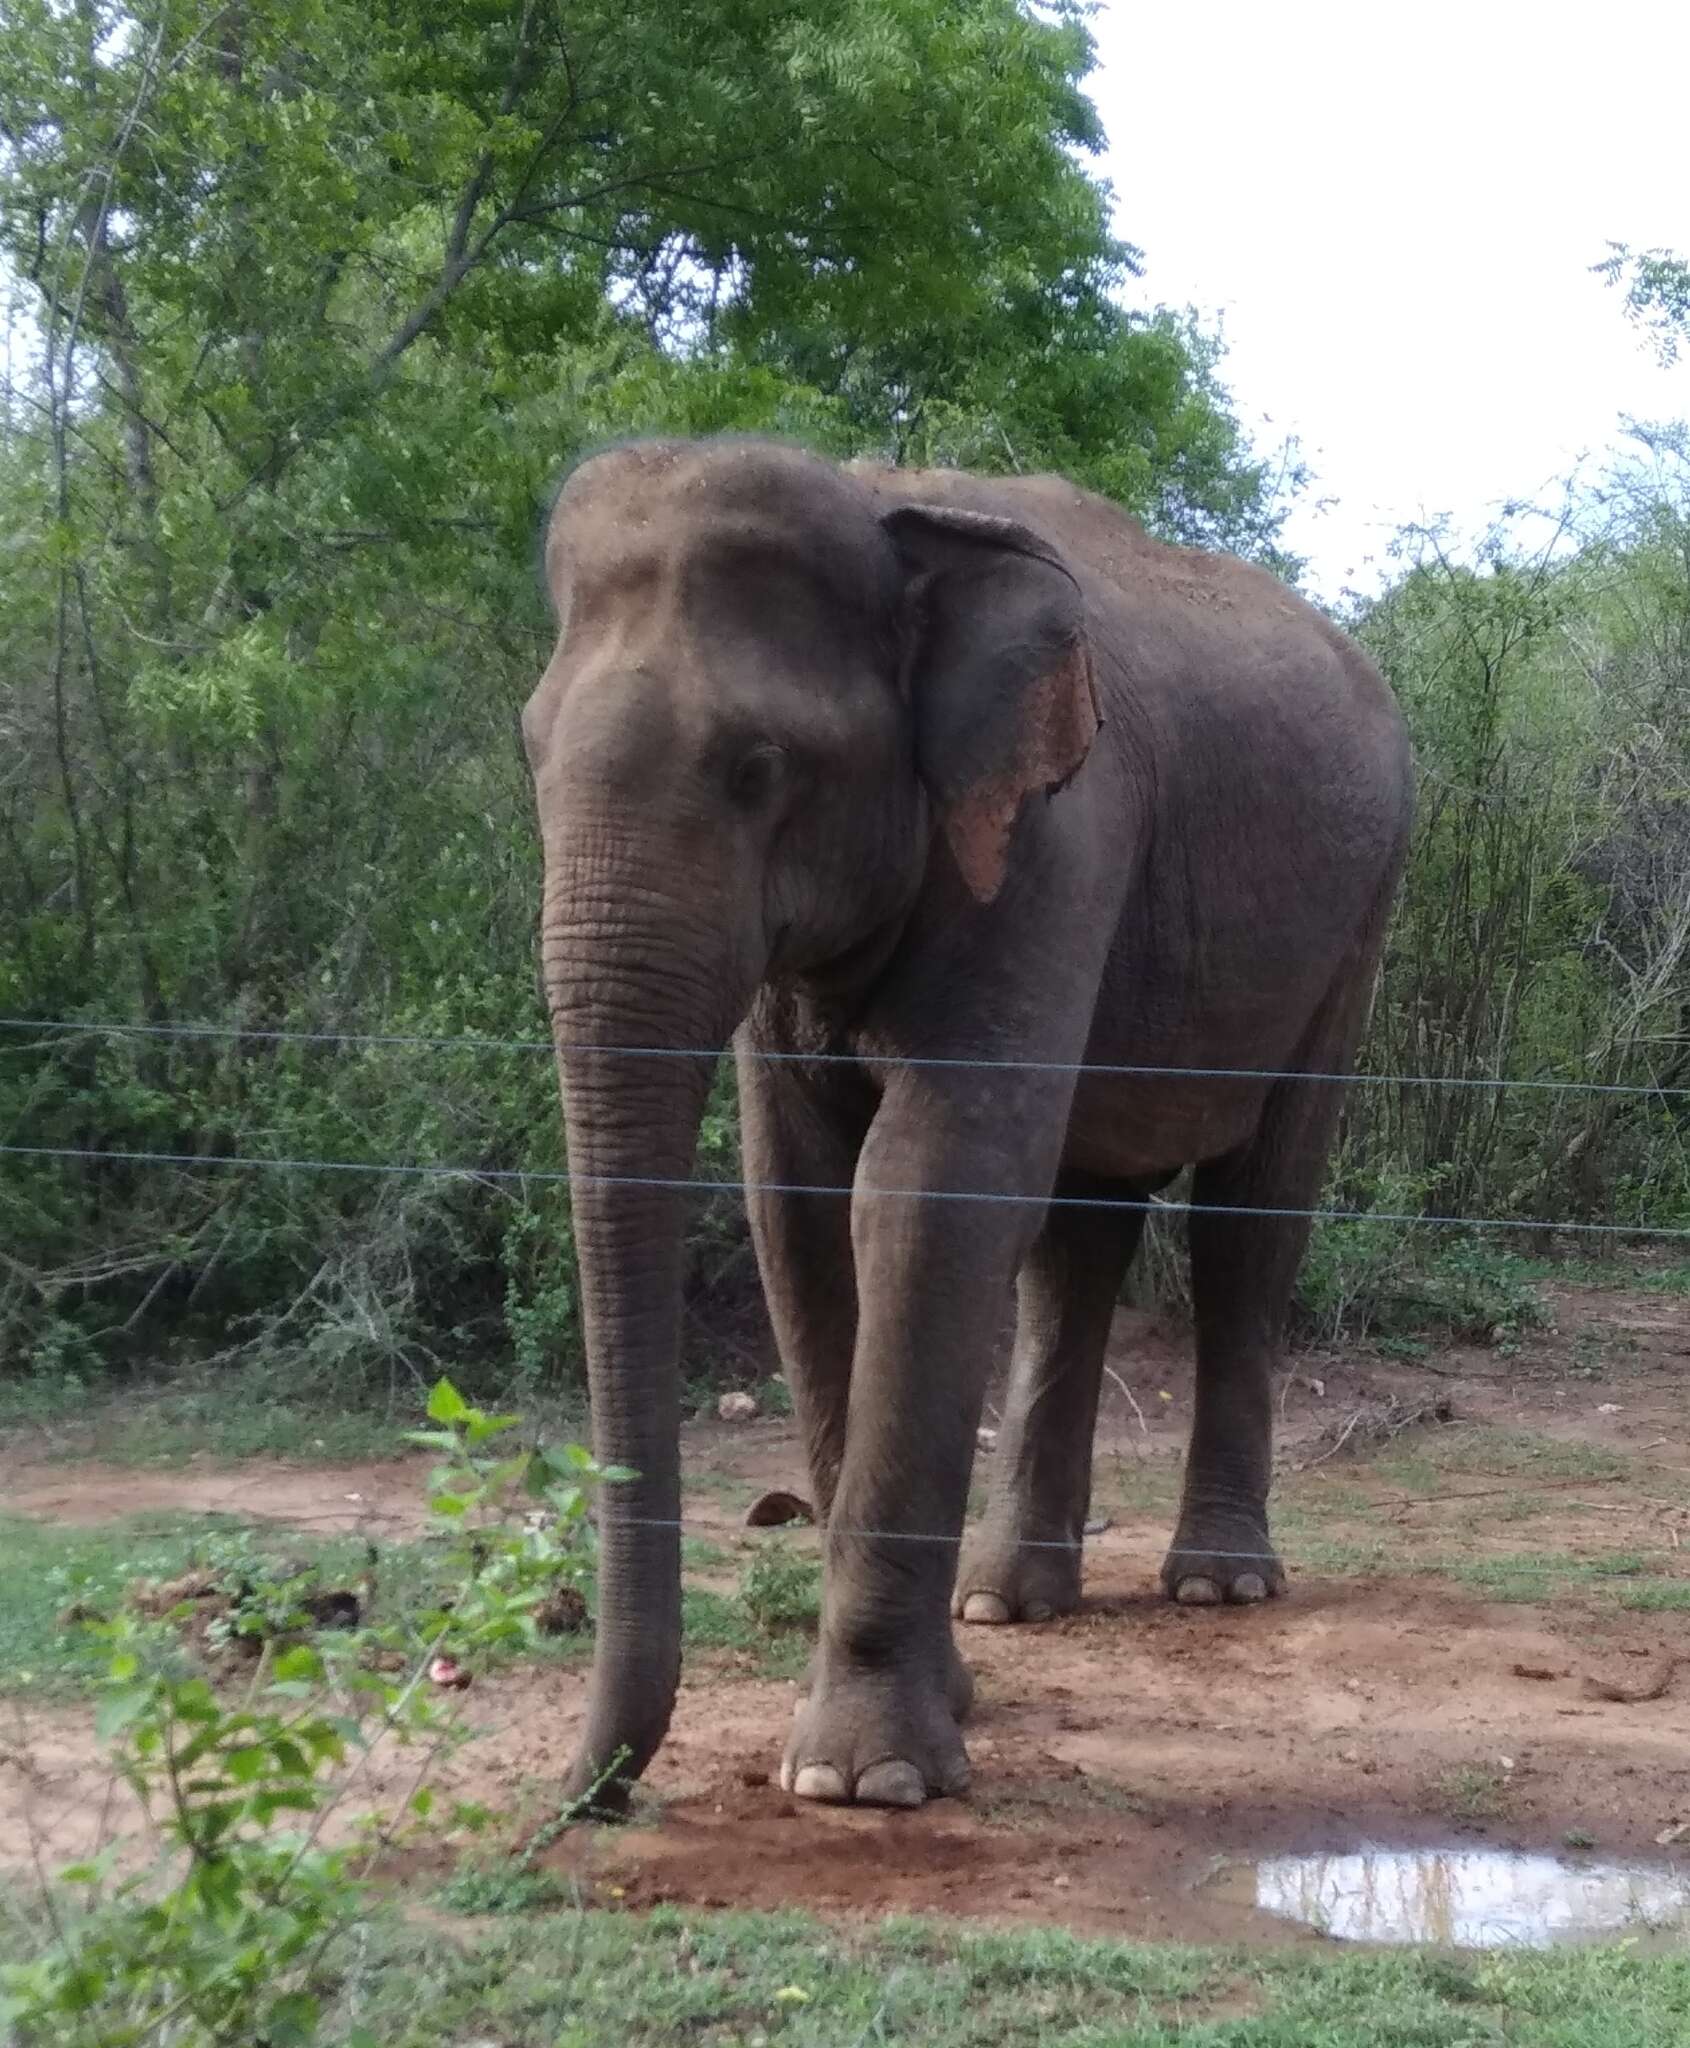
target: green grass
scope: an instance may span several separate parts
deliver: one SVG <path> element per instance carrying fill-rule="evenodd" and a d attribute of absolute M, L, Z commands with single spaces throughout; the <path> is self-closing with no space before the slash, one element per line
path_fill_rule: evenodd
<path fill-rule="evenodd" d="M 317 1537 L 268 1525 L 255 1529 L 227 1516 L 135 1515 L 94 1529 L 56 1525 L 0 1514 L 0 1553 L 6 1557 L 6 1599 L 0 1603 L 0 1696 L 63 1697 L 83 1692 L 103 1666 L 102 1646 L 84 1630 L 60 1620 L 69 1605 L 110 1614 L 134 1579 L 170 1579 L 199 1564 L 235 1571 L 250 1557 L 259 1579 L 281 1559 L 317 1566 L 323 1585 L 353 1584 L 365 1570 L 369 1558 L 362 1538 Z M 375 1565 L 376 1599 L 370 1619 L 385 1623 L 409 1618 L 431 1605 L 441 1588 L 434 1546 L 420 1542 L 381 1547 Z M 590 1635 L 545 1639 L 532 1654 L 539 1660 L 561 1665 L 581 1662 L 590 1651 Z"/>
<path fill-rule="evenodd" d="M 11 1390 L 8 1396 L 5 1435 L 12 1445 L 34 1457 L 90 1458 L 125 1466 L 175 1465 L 195 1456 L 219 1463 L 259 1457 L 323 1464 L 395 1455 L 404 1450 L 403 1431 L 416 1425 L 410 1398 L 396 1415 L 375 1407 L 344 1407 L 280 1391 L 271 1376 L 247 1371 L 220 1381 L 187 1381 L 158 1389 L 100 1394 L 73 1382 Z"/>
<path fill-rule="evenodd" d="M 141 1378 L 124 1387 L 44 1375 L 13 1380 L 8 1385 L 3 1436 L 30 1456 L 87 1457 L 130 1466 L 175 1465 L 193 1455 L 217 1463 L 257 1457 L 325 1464 L 391 1456 L 406 1452 L 405 1432 L 418 1426 L 427 1388 L 407 1380 L 378 1395 L 348 1402 L 328 1377 L 313 1386 L 261 1359 L 208 1374 L 198 1367 L 186 1367 L 166 1381 Z M 582 1439 L 586 1424 L 579 1394 L 546 1399 L 524 1398 L 521 1407 L 528 1426 L 549 1441 Z"/>
<path fill-rule="evenodd" d="M 1552 1281 L 1565 1285 L 1605 1290 L 1632 1290 L 1673 1295 L 1690 1295 L 1690 1262 L 1675 1259 L 1661 1263 L 1641 1263 L 1624 1259 L 1572 1258 L 1554 1261 L 1513 1255 L 1510 1262 L 1520 1279 L 1537 1282 Z"/>
<path fill-rule="evenodd" d="M 1641 1954 L 1619 1945 L 1543 1955 L 1211 1950 L 1092 1941 L 1044 1928 L 1014 1932 L 901 1922 L 842 1929 L 797 1916 L 696 1916 L 661 1910 L 648 1915 L 568 1911 L 480 1925 L 460 1944 L 429 1934 L 385 1936 L 356 1978 L 358 2018 L 383 2048 L 436 2048 L 441 2041 L 497 2040 L 503 2048 L 670 2048 L 682 2042 L 775 2048 L 1239 2048 L 1629 2048 L 1674 2048 L 1690 2031 L 1690 1956 Z"/>
<path fill-rule="evenodd" d="M 782 1558 L 773 1577 L 755 1572 L 761 1556 L 748 1570 L 739 1590 L 731 1594 L 695 1585 L 684 1585 L 682 1600 L 683 1646 L 689 1651 L 713 1651 L 730 1657 L 747 1675 L 778 1680 L 800 1676 L 810 1657 L 819 1605 L 819 1568 L 806 1558 Z M 753 1595 L 746 1598 L 748 1581 Z"/>
<path fill-rule="evenodd" d="M 1464 1822 L 1481 1821 L 1498 1817 L 1505 1812 L 1513 1783 L 1505 1770 L 1489 1765 L 1467 1765 L 1446 1770 L 1436 1781 L 1435 1792 L 1444 1809 L 1451 1817 Z"/>
<path fill-rule="evenodd" d="M 1618 1593 L 1618 1605 L 1629 1610 L 1647 1612 L 1690 1612 L 1690 1580 L 1660 1578 L 1644 1584 L 1627 1587 Z"/>
<path fill-rule="evenodd" d="M 786 1631 L 803 1630 L 813 1634 L 819 1624 L 821 1607 L 821 1569 L 818 1561 L 777 1543 L 763 1543 L 740 1576 L 739 1598 L 748 1615 L 765 1634 L 773 1636 Z"/>
<path fill-rule="evenodd" d="M 1646 1569 L 1642 1561 L 1623 1553 L 1596 1561 L 1562 1554 L 1532 1552 L 1438 1561 L 1429 1566 L 1471 1589 L 1503 1603 L 1531 1602 L 1576 1591 L 1588 1591 L 1615 1577 L 1634 1575 Z"/>
<path fill-rule="evenodd" d="M 61 1617 L 71 1604 L 109 1613 L 136 1578 L 169 1579 L 198 1564 L 284 1558 L 317 1565 L 326 1583 L 353 1583 L 365 1569 L 368 1555 L 361 1537 L 324 1537 L 268 1525 L 255 1529 L 225 1515 L 142 1514 L 89 1529 L 0 1514 L 0 1554 L 6 1558 L 6 1598 L 0 1602 L 0 1696 L 67 1697 L 83 1691 L 103 1665 L 100 1648 L 81 1628 L 61 1626 Z M 683 1593 L 683 1622 L 687 1649 L 730 1653 L 757 1677 L 795 1677 L 807 1660 L 817 1604 L 818 1568 L 810 1559 L 769 1547 L 754 1560 L 750 1575 L 753 1598 L 688 1584 Z M 400 1619 L 426 1606 L 437 1589 L 430 1543 L 381 1546 L 376 1562 L 376 1621 Z M 580 1664 L 591 1652 L 591 1635 L 586 1633 L 545 1641 L 531 1654 L 551 1664 Z M 688 1567 L 707 1570 L 732 1564 L 727 1551 L 703 1541 L 687 1544 Z"/>
<path fill-rule="evenodd" d="M 0 1516 L 0 1550 L 6 1558 L 6 1598 L 0 1602 L 0 1691 L 52 1695 L 74 1692 L 102 1666 L 100 1651 L 78 1630 L 60 1628 L 59 1616 L 73 1600 L 101 1610 L 114 1603 L 134 1577 L 170 1578 L 184 1569 L 211 1525 L 205 1517 L 141 1516 L 93 1529 L 57 1527 L 14 1516 Z"/>
<path fill-rule="evenodd" d="M 1632 1468 L 1625 1456 L 1598 1446 L 1482 1425 L 1457 1425 L 1415 1434 L 1374 1461 L 1372 1467 L 1381 1479 L 1414 1493 L 1446 1491 L 1449 1478 L 1475 1476 L 1518 1477 L 1527 1485 L 1534 1481 L 1620 1479 Z"/>

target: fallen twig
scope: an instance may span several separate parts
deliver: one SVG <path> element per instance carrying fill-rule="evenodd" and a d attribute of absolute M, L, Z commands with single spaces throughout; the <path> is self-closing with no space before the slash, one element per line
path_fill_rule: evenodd
<path fill-rule="evenodd" d="M 1391 1396 L 1382 1406 L 1365 1403 L 1353 1410 L 1344 1420 L 1330 1444 L 1319 1455 L 1301 1460 L 1291 1468 L 1302 1472 L 1325 1464 L 1349 1446 L 1385 1444 L 1408 1430 L 1432 1423 L 1447 1423 L 1455 1419 L 1450 1398 L 1441 1395 L 1427 1402 L 1404 1403 Z"/>
<path fill-rule="evenodd" d="M 1131 1389 L 1122 1376 L 1105 1363 L 1104 1370 L 1108 1377 L 1112 1379 L 1126 1399 L 1133 1410 L 1142 1434 L 1148 1438 L 1149 1432 L 1145 1416 Z"/>
<path fill-rule="evenodd" d="M 1609 1681 L 1587 1676 L 1583 1685 L 1587 1696 L 1604 1701 L 1626 1704 L 1640 1704 L 1656 1701 L 1666 1696 L 1680 1667 L 1690 1665 L 1690 1656 L 1675 1653 L 1666 1658 L 1651 1681 L 1640 1687 L 1628 1687 Z"/>

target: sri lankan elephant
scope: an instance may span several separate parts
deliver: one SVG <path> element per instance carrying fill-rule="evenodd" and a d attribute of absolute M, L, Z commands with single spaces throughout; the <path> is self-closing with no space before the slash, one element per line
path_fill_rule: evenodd
<path fill-rule="evenodd" d="M 1270 1367 L 1339 1109 L 1339 1077 L 1354 1054 L 1411 824 L 1411 755 L 1393 698 L 1359 649 L 1271 575 L 1231 558 L 1161 545 L 1116 508 L 1059 480 L 839 466 L 788 446 L 742 438 L 625 443 L 584 460 L 558 494 L 544 548 L 559 637 L 523 718 L 545 850 L 541 948 L 566 1117 L 596 1453 L 639 1474 L 602 1498 L 597 1650 L 572 1788 L 614 1807 L 664 1738 L 680 1672 L 677 1338 L 685 1193 L 714 1050 L 735 1037 L 753 1239 L 825 1529 L 824 1620 L 781 1779 L 800 1798 L 906 1806 L 965 1787 L 965 1678 L 950 1623 L 1035 1621 L 1076 1604 L 1105 1334 L 1151 1193 L 1194 1166 L 1189 1232 L 1197 1354 L 1195 1413 L 1165 1591 L 1184 1603 L 1262 1600 L 1283 1582 L 1269 1538 Z M 1012 1285 L 1019 1318 L 989 1510 L 960 1551 L 985 1376 Z"/>

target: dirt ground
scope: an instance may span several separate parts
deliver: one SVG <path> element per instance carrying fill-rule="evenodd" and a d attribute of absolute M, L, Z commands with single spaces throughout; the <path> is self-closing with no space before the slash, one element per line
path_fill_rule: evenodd
<path fill-rule="evenodd" d="M 1135 1311 L 1119 1316 L 1100 1431 L 1095 1509 L 1110 1525 L 1089 1544 L 1083 1611 L 1037 1628 L 959 1631 L 978 1681 L 972 1794 L 906 1815 L 799 1807 L 774 1782 L 796 1690 L 725 1651 L 693 1658 L 639 1824 L 613 1831 L 569 1831 L 541 1856 L 601 1901 L 961 1915 L 1143 1937 L 1314 1939 L 1258 1912 L 1216 1874 L 1256 1854 L 1448 1845 L 1557 1849 L 1569 1841 L 1620 1859 L 1689 1860 L 1690 1791 L 1690 1607 L 1672 1604 L 1690 1561 L 1690 1301 L 1640 1290 L 1549 1290 L 1554 1326 L 1525 1333 L 1514 1356 L 1479 1347 L 1411 1361 L 1301 1355 L 1282 1392 L 1280 1536 L 1291 1594 L 1258 1610 L 1175 1610 L 1153 1592 L 1191 1403 L 1185 1340 Z M 214 1510 L 295 1528 L 405 1538 L 422 1520 L 416 1463 L 143 1471 L 27 1461 L 11 1466 L 7 1507 L 60 1522 L 93 1522 L 143 1509 Z M 519 1668 L 481 1676 L 464 1701 L 480 1737 L 446 1764 L 440 1789 L 537 1820 L 571 1751 L 585 1679 Z M 792 1425 L 773 1418 L 687 1429 L 688 1532 L 716 1546 L 697 1581 L 730 1590 L 753 1546 L 774 1540 L 814 1550 L 815 1532 L 748 1532 L 743 1509 L 766 1486 L 804 1487 Z M 83 1709 L 34 1709 L 0 1739 L 0 1862 L 19 1856 L 32 1830 L 56 1860 L 90 1840 L 103 1790 Z M 1673 1598 L 1628 1608 L 1592 1569 L 1624 1553 Z M 401 1757 L 373 1766 L 371 1792 L 393 1794 L 414 1766 Z M 1520 1597 L 1519 1575 L 1548 1559 L 1545 1598 Z"/>

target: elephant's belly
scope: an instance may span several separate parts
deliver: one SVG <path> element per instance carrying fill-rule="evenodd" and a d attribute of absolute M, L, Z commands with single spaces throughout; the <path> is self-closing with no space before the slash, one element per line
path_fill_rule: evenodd
<path fill-rule="evenodd" d="M 1126 1179 L 1149 1178 L 1232 1151 L 1250 1137 L 1258 1124 L 1268 1085 L 1258 1080 L 1192 1079 L 1146 1074 L 1126 1076 L 1083 1076 L 1076 1089 L 1063 1156 L 1065 1167 L 1101 1176 Z"/>

